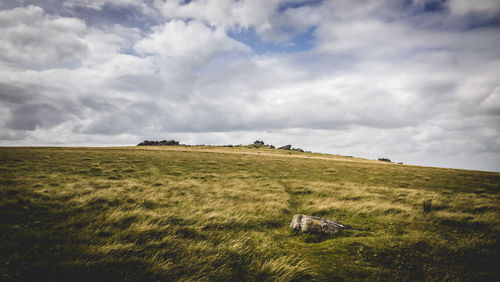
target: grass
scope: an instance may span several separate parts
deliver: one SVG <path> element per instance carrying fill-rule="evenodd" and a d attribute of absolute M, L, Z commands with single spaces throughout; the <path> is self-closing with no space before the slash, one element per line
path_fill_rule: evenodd
<path fill-rule="evenodd" d="M 432 199 L 427 199 L 429 200 L 425 200 L 422 202 L 423 212 L 425 213 L 429 213 L 431 211 L 432 203 Z"/>
<path fill-rule="evenodd" d="M 176 146 L 166 147 L 81 148 L 0 148 L 0 273 L 3 280 L 98 281 L 117 280 L 259 280 L 306 281 L 341 280 L 499 280 L 500 234 L 499 199 L 500 173 L 408 166 L 346 157 L 263 149 Z M 329 218 L 355 227 L 335 237 L 293 233 L 288 224 L 296 212 Z"/>

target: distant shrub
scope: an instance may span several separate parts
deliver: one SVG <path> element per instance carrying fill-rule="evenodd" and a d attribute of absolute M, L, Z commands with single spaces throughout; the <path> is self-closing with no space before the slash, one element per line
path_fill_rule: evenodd
<path fill-rule="evenodd" d="M 429 200 L 425 200 L 422 202 L 423 212 L 425 213 L 429 213 L 431 211 L 432 203 L 432 199 L 427 199 Z"/>
<path fill-rule="evenodd" d="M 378 158 L 379 161 L 390 162 L 391 162 L 391 160 L 387 158 Z"/>

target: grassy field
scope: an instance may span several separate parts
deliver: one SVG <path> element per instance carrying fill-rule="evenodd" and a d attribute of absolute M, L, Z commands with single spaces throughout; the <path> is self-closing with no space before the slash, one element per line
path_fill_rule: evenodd
<path fill-rule="evenodd" d="M 176 146 L 166 147 L 81 148 L 0 148 L 0 272 L 2 280 L 100 281 L 149 280 L 298 280 L 368 280 L 372 281 L 403 280 L 499 280 L 500 258 L 500 173 L 410 166 L 336 156 L 262 149 Z M 335 237 L 293 233 L 288 225 L 296 212 L 324 217 L 355 227 Z"/>

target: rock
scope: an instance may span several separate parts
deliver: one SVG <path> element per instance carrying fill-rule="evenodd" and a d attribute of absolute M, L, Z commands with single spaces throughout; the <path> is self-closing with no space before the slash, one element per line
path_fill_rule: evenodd
<path fill-rule="evenodd" d="M 340 223 L 327 219 L 311 216 L 300 214 L 295 214 L 289 226 L 294 230 L 304 232 L 313 233 L 332 234 L 336 234 L 340 232 L 344 229 L 352 229 L 352 227 L 344 225 Z"/>
<path fill-rule="evenodd" d="M 285 150 L 291 150 L 291 145 L 287 145 L 283 146 L 278 148 L 278 149 Z"/>
<path fill-rule="evenodd" d="M 145 140 L 137 145 L 138 146 L 168 146 L 179 145 L 179 141 L 171 140 L 152 141 Z"/>
<path fill-rule="evenodd" d="M 262 140 L 261 140 L 256 140 L 254 143 L 248 146 L 250 148 L 260 148 L 266 145 L 265 144 Z"/>
<path fill-rule="evenodd" d="M 154 145 L 154 141 L 150 141 L 146 140 L 138 144 L 138 146 L 149 146 Z"/>
<path fill-rule="evenodd" d="M 300 148 L 294 148 L 292 150 L 294 151 L 303 152 L 305 151 Z"/>
<path fill-rule="evenodd" d="M 387 158 L 378 158 L 379 161 L 387 162 L 391 162 L 391 160 Z"/>

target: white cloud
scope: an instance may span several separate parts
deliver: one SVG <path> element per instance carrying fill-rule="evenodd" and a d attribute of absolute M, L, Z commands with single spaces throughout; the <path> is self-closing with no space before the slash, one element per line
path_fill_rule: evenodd
<path fill-rule="evenodd" d="M 142 40 L 135 44 L 134 48 L 139 54 L 147 56 L 154 56 L 160 59 L 163 64 L 174 70 L 186 69 L 191 70 L 197 67 L 219 54 L 227 52 L 242 52 L 249 51 L 248 47 L 237 41 L 228 37 L 224 30 L 208 27 L 202 23 L 194 20 L 187 22 L 179 20 L 172 20 L 162 26 L 154 27 L 152 33 Z"/>
<path fill-rule="evenodd" d="M 31 65 L 40 66 L 48 65 L 53 66 L 72 60 L 79 60 L 87 51 L 87 45 L 83 38 L 86 30 L 86 26 L 84 22 L 78 19 L 46 15 L 40 7 L 30 6 L 25 8 L 16 8 L 12 10 L 4 11 L 0 11 L 0 57 L 5 63 L 16 65 L 21 64 L 26 67 Z"/>
<path fill-rule="evenodd" d="M 243 44 L 229 38 L 223 30 L 217 29 L 212 29 L 197 21 L 192 21 L 186 22 L 178 20 L 172 20 L 163 26 L 155 27 L 153 33 L 149 35 L 147 39 L 142 40 L 135 45 L 135 50 L 142 54 L 160 55 L 161 57 L 182 58 L 197 56 L 204 58 L 208 57 L 218 52 L 225 52 L 237 50 L 246 50 Z"/>

